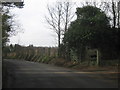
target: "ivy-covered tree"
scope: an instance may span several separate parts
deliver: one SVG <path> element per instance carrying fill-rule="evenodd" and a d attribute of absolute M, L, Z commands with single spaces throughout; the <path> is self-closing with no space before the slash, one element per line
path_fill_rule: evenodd
<path fill-rule="evenodd" d="M 1 9 L 2 17 L 2 40 L 3 54 L 7 53 L 6 48 L 6 44 L 9 40 L 9 37 L 14 34 L 15 34 L 16 30 L 14 29 L 13 28 L 13 23 L 14 19 L 13 21 L 13 15 L 12 17 L 9 13 L 10 6 L 11 7 L 23 8 L 24 5 L 22 1 L 21 3 L 19 2 L 14 3 L 2 2 L 2 11 Z"/>
<path fill-rule="evenodd" d="M 13 20 L 13 15 L 12 17 L 9 13 L 10 6 L 11 7 L 23 8 L 24 5 L 23 2 L 13 2 L 15 3 L 2 2 L 2 45 L 3 47 L 7 44 L 5 43 L 9 41 L 8 37 L 12 34 L 16 32 L 15 31 L 13 28 L 13 22 L 12 24 Z"/>
<path fill-rule="evenodd" d="M 69 50 L 71 49 L 75 51 L 75 54 L 76 52 L 79 60 L 80 60 L 84 59 L 84 55 L 86 46 L 88 46 L 92 48 L 96 48 L 102 51 L 106 51 L 110 50 L 110 46 L 114 47 L 113 43 L 116 43 L 115 40 L 116 39 L 115 34 L 116 32 L 111 29 L 110 26 L 109 20 L 110 20 L 102 10 L 96 7 L 90 6 L 85 6 L 81 8 L 77 8 L 76 15 L 77 15 L 77 19 L 71 23 L 70 28 L 69 26 L 68 32 L 66 32 L 65 36 L 63 41 L 67 43 L 68 43 L 69 49 Z"/>
<path fill-rule="evenodd" d="M 6 13 L 3 13 L 2 18 L 2 46 L 5 46 L 6 44 L 6 42 L 8 42 L 9 33 L 11 30 L 11 25 L 12 24 L 8 23 L 8 21 L 11 17 L 12 16 L 8 15 L 8 12 L 4 12 Z"/>

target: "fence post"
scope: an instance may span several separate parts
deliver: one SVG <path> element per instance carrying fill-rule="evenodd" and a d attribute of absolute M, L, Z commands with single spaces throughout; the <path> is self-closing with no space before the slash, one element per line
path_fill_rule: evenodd
<path fill-rule="evenodd" d="M 99 66 L 99 53 L 98 49 L 96 50 L 97 54 L 97 66 Z"/>

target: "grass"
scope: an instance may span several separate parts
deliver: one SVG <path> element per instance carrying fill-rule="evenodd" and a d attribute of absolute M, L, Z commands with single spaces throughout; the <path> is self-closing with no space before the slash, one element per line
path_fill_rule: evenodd
<path fill-rule="evenodd" d="M 94 65 L 96 64 L 92 62 L 92 63 L 86 61 L 81 63 L 79 62 L 72 61 L 68 61 L 62 58 L 54 58 L 47 63 L 49 64 L 53 64 L 57 66 L 69 68 L 78 70 L 83 71 L 97 72 L 107 71 L 112 72 L 118 72 L 118 66 L 114 65 L 100 66 Z"/>

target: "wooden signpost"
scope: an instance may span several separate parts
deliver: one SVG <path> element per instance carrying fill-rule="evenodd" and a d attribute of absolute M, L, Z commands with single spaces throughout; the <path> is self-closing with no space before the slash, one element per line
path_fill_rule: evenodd
<path fill-rule="evenodd" d="M 98 49 L 87 49 L 87 58 L 90 62 L 93 61 L 95 62 L 97 66 L 99 66 L 100 60 L 100 51 L 99 53 Z"/>

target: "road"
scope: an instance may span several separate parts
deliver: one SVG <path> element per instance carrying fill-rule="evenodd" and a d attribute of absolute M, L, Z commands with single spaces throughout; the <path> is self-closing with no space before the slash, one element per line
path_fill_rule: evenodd
<path fill-rule="evenodd" d="M 14 60 L 4 60 L 3 63 L 7 65 L 8 76 L 7 77 L 7 84 L 6 82 L 3 88 L 118 88 L 118 84 L 117 80 L 112 80 L 100 78 L 102 76 L 98 73 L 95 73 L 85 72 L 73 70 L 67 68 L 59 67 L 52 65 L 45 64 L 33 62 L 26 61 Z M 4 68 L 3 69 L 4 71 Z"/>

